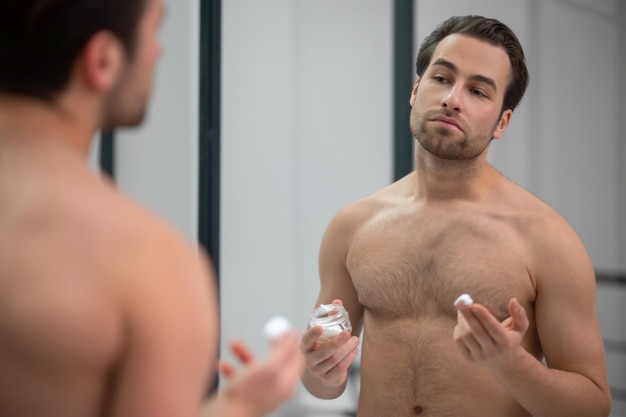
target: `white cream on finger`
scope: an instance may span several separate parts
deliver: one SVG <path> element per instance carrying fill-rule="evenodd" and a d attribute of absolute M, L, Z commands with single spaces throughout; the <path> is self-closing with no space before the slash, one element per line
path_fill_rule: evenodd
<path fill-rule="evenodd" d="M 288 319 L 281 315 L 277 315 L 268 320 L 264 327 L 264 333 L 267 338 L 273 341 L 278 339 L 286 333 L 290 331 L 292 327 Z"/>
<path fill-rule="evenodd" d="M 466 306 L 470 306 L 473 304 L 473 300 L 469 294 L 462 294 L 453 302 L 454 306 L 455 306 L 460 302 L 464 304 Z"/>

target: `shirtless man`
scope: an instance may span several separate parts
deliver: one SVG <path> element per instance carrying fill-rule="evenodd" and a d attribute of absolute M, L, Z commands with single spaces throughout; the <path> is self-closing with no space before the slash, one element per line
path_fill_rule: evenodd
<path fill-rule="evenodd" d="M 269 413 L 292 394 L 299 379 L 299 337 L 292 333 L 275 342 L 268 360 L 257 361 L 238 343 L 234 352 L 246 363 L 242 371 L 223 365 L 230 382 L 217 396 L 202 402 L 217 368 L 218 332 L 218 308 L 211 267 L 206 256 L 165 223 L 121 193 L 91 169 L 87 160 L 92 138 L 102 128 L 136 125 L 141 122 L 150 95 L 153 71 L 161 49 L 156 35 L 163 13 L 162 0 L 7 0 L 0 3 L 0 416 L 40 417 L 123 417 L 260 416 Z"/>
<path fill-rule="evenodd" d="M 610 404 L 604 349 L 596 318 L 594 269 L 583 245 L 573 229 L 549 206 L 496 171 L 487 161 L 487 151 L 492 140 L 501 138 L 526 88 L 528 77 L 522 49 L 511 29 L 495 20 L 474 16 L 447 19 L 421 44 L 417 60 L 417 80 L 412 91 L 410 127 L 417 140 L 414 172 L 369 197 L 353 202 L 338 212 L 326 230 L 320 252 L 321 288 L 317 303 L 343 302 L 352 320 L 354 334 L 342 333 L 326 344 L 319 343 L 320 327 L 310 328 L 302 337 L 301 348 L 307 363 L 301 379 L 309 391 L 319 398 L 335 398 L 344 391 L 349 368 L 356 357 L 360 332 L 363 328 L 359 417 L 529 417 L 608 416 Z M 454 302 L 462 293 L 470 293 L 475 302 L 472 306 Z"/>

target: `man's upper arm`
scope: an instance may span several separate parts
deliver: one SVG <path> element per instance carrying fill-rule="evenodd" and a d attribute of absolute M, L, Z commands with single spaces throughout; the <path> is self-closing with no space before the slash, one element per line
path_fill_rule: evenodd
<path fill-rule="evenodd" d="M 115 417 L 166 416 L 189 417 L 198 415 L 200 403 L 212 373 L 217 350 L 217 314 L 215 294 L 210 281 L 210 272 L 198 257 L 197 253 L 173 235 L 166 234 L 153 237 L 153 242 L 146 241 L 143 248 L 136 248 L 135 259 L 122 285 L 121 292 L 126 331 L 125 338 L 126 342 L 113 387 L 110 415 Z"/>
<path fill-rule="evenodd" d="M 346 259 L 351 240 L 360 220 L 356 202 L 343 208 L 333 217 L 324 234 L 321 245 L 319 259 L 320 293 L 316 304 L 329 303 L 336 299 L 341 299 L 349 314 L 354 335 L 360 335 L 363 319 L 363 308 L 360 304 L 350 275 L 346 266 Z"/>
<path fill-rule="evenodd" d="M 546 237 L 538 247 L 539 258 L 537 275 L 536 324 L 547 365 L 551 368 L 577 373 L 587 377 L 602 389 L 608 391 L 606 371 L 606 362 L 602 339 L 597 321 L 595 299 L 595 276 L 593 267 L 585 248 L 576 233 L 566 224 L 557 223 L 553 230 L 546 231 Z"/>

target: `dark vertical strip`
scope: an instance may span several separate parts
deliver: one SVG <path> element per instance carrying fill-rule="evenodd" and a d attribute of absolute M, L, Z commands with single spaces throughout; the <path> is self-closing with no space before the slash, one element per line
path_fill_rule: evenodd
<path fill-rule="evenodd" d="M 394 0 L 394 100 L 393 109 L 394 131 L 394 182 L 413 170 L 413 144 L 414 140 L 409 127 L 410 108 L 409 100 L 414 78 L 414 53 L 413 49 L 414 25 L 414 0 Z"/>
<path fill-rule="evenodd" d="M 100 139 L 99 154 L 99 161 L 100 169 L 104 172 L 113 180 L 115 179 L 115 167 L 114 163 L 115 151 L 115 140 L 113 131 L 107 131 L 101 133 Z"/>
<path fill-rule="evenodd" d="M 200 87 L 199 174 L 199 242 L 209 252 L 217 272 L 219 272 L 219 226 L 220 172 L 220 38 L 221 31 L 220 22 L 221 0 L 202 0 L 201 4 L 200 79 Z"/>
<path fill-rule="evenodd" d="M 199 138 L 199 203 L 198 236 L 199 242 L 208 252 L 212 259 L 216 274 L 216 285 L 219 293 L 219 265 L 220 255 L 219 251 L 220 199 L 220 78 L 221 56 L 221 0 L 200 0 L 200 48 L 199 55 L 200 59 Z M 217 389 L 218 381 L 216 377 L 214 384 L 210 389 L 214 393 Z"/>
<path fill-rule="evenodd" d="M 626 26 L 622 23 L 626 21 L 626 2 L 620 1 L 617 6 L 618 18 L 616 24 L 619 35 L 618 43 L 619 47 L 618 70 L 618 77 L 621 94 L 618 94 L 619 98 L 616 111 L 618 111 L 617 118 L 620 124 L 618 130 L 617 145 L 618 147 L 619 179 L 616 183 L 620 186 L 616 191 L 618 198 L 618 212 L 619 213 L 618 221 L 621 226 L 619 246 L 620 250 L 619 252 L 622 263 L 620 266 L 620 270 L 626 273 L 626 245 L 626 193 L 624 190 L 624 184 L 626 184 L 626 125 L 626 110 L 626 81 L 623 76 L 626 69 Z"/>

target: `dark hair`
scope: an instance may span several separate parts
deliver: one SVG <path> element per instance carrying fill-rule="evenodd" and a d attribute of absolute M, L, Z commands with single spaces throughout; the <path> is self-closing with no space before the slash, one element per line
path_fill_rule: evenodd
<path fill-rule="evenodd" d="M 480 40 L 486 41 L 495 46 L 503 47 L 509 58 L 512 70 L 512 78 L 505 92 L 502 110 L 509 109 L 513 110 L 517 107 L 523 96 L 527 87 L 529 77 L 523 49 L 517 37 L 509 27 L 495 19 L 472 15 L 452 17 L 443 22 L 429 35 L 424 39 L 420 45 L 416 63 L 417 76 L 421 77 L 430 63 L 434 52 L 440 41 L 451 34 L 461 34 L 473 37 Z"/>
<path fill-rule="evenodd" d="M 0 92 L 29 96 L 50 101 L 67 86 L 73 65 L 88 41 L 96 33 L 102 30 L 108 30 L 118 37 L 129 56 L 133 54 L 136 41 L 138 25 L 148 0 L 0 0 Z"/>

